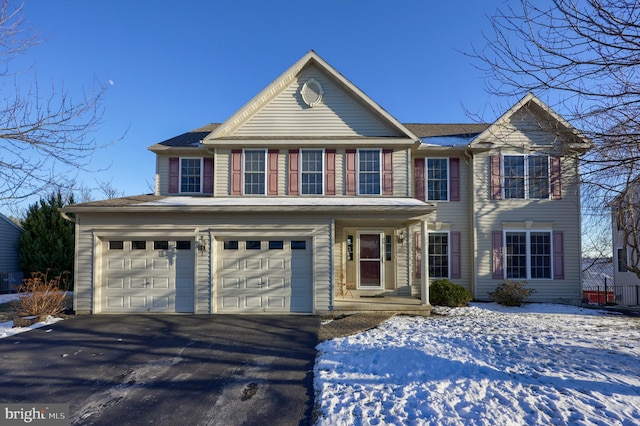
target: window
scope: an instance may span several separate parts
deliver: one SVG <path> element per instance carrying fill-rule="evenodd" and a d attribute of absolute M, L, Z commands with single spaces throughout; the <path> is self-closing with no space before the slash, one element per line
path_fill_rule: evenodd
<path fill-rule="evenodd" d="M 354 255 L 353 249 L 354 247 L 354 240 L 352 235 L 348 235 L 347 240 L 347 260 L 352 261 L 353 261 Z"/>
<path fill-rule="evenodd" d="M 187 193 L 197 193 L 202 192 L 201 186 L 202 178 L 201 174 L 202 172 L 202 158 L 180 158 L 180 192 Z"/>
<path fill-rule="evenodd" d="M 625 263 L 627 263 L 627 258 L 625 250 L 621 248 L 617 249 L 617 271 L 620 272 L 628 272 L 628 271 L 625 267 Z"/>
<path fill-rule="evenodd" d="M 301 193 L 308 195 L 319 195 L 323 194 L 323 150 L 301 150 Z"/>
<path fill-rule="evenodd" d="M 223 245 L 223 249 L 226 250 L 238 250 L 238 241 L 236 240 L 232 240 L 228 241 L 224 241 Z"/>
<path fill-rule="evenodd" d="M 305 250 L 306 248 L 306 241 L 291 241 L 291 249 L 294 250 Z"/>
<path fill-rule="evenodd" d="M 504 156 L 504 193 L 505 199 L 544 199 L 549 198 L 549 157 L 540 155 L 532 156 Z"/>
<path fill-rule="evenodd" d="M 122 241 L 109 241 L 109 250 L 123 250 L 124 242 Z"/>
<path fill-rule="evenodd" d="M 386 235 L 385 238 L 385 260 L 387 261 L 391 261 L 392 259 L 392 246 L 393 248 L 392 241 L 392 236 L 390 235 Z"/>
<path fill-rule="evenodd" d="M 358 193 L 364 195 L 377 195 L 381 193 L 381 174 L 380 170 L 381 160 L 380 158 L 381 154 L 381 150 L 359 150 L 358 153 Z"/>
<path fill-rule="evenodd" d="M 505 232 L 505 239 L 506 271 L 506 278 L 513 279 L 551 279 L 551 264 L 552 258 L 551 237 L 551 233 L 546 231 L 520 231 L 516 232 Z"/>
<path fill-rule="evenodd" d="M 244 193 L 248 195 L 265 195 L 266 167 L 266 150 L 244 150 Z"/>
<path fill-rule="evenodd" d="M 441 233 L 428 233 L 429 265 L 429 276 L 435 278 L 449 278 L 449 237 L 448 233 L 445 232 Z"/>
<path fill-rule="evenodd" d="M 245 242 L 246 246 L 246 250 L 260 250 L 261 248 L 261 241 L 257 240 L 249 240 Z"/>
<path fill-rule="evenodd" d="M 270 241 L 268 242 L 268 246 L 269 250 L 282 250 L 284 247 L 284 242 L 281 240 L 277 240 L 275 241 Z"/>
<path fill-rule="evenodd" d="M 132 241 L 132 249 L 135 250 L 146 250 L 146 241 Z"/>
<path fill-rule="evenodd" d="M 154 250 L 168 250 L 168 241 L 154 241 Z"/>
<path fill-rule="evenodd" d="M 179 240 L 181 241 L 176 241 L 176 249 L 179 250 L 191 250 L 191 241 L 187 240 Z"/>
<path fill-rule="evenodd" d="M 427 200 L 432 201 L 444 201 L 448 200 L 448 161 L 447 157 L 442 159 L 427 159 Z"/>

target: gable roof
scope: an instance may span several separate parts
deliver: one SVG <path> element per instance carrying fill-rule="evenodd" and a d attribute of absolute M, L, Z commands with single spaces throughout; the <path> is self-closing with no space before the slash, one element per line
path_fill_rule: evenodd
<path fill-rule="evenodd" d="M 20 226 L 15 223 L 10 219 L 1 213 L 0 214 L 0 219 L 21 232 L 24 232 L 24 229 Z"/>
<path fill-rule="evenodd" d="M 204 138 L 203 142 L 232 137 L 233 133 L 263 108 L 277 95 L 287 88 L 304 69 L 312 65 L 316 66 L 330 77 L 332 81 L 348 94 L 359 100 L 371 113 L 395 131 L 417 143 L 420 139 L 379 105 L 347 79 L 312 50 L 306 54 L 229 118 L 211 132 L 208 136 Z"/>
<path fill-rule="evenodd" d="M 559 131 L 564 134 L 572 136 L 570 137 L 578 142 L 578 146 L 574 146 L 574 148 L 585 150 L 589 149 L 592 144 L 588 138 L 576 129 L 562 117 L 532 93 L 529 93 L 519 101 L 482 132 L 470 143 L 469 147 L 476 147 L 482 144 L 490 143 L 495 139 L 495 135 L 499 132 L 500 128 L 505 126 L 514 115 L 523 109 L 532 106 L 534 110 L 546 117 L 547 121 L 559 125 Z"/>

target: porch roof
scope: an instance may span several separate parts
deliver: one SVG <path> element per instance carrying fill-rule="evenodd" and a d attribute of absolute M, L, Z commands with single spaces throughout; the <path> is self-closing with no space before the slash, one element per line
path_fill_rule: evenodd
<path fill-rule="evenodd" d="M 301 196 L 281 197 L 218 197 L 178 196 L 151 196 L 147 195 L 76 204 L 67 207 L 62 210 L 69 213 L 107 212 L 143 212 L 147 213 L 179 211 L 186 212 L 253 213 L 267 212 L 276 213 L 344 213 L 348 214 L 369 213 L 387 213 L 402 214 L 408 217 L 427 214 L 435 210 L 437 206 L 413 198 L 403 197 L 307 197 Z"/>

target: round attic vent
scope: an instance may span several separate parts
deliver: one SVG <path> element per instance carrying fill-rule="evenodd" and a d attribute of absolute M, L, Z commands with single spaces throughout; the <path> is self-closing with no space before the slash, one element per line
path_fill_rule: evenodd
<path fill-rule="evenodd" d="M 321 102 L 323 94 L 323 89 L 319 82 L 312 78 L 306 81 L 301 90 L 301 96 L 305 104 L 306 104 L 310 107 L 314 106 Z"/>

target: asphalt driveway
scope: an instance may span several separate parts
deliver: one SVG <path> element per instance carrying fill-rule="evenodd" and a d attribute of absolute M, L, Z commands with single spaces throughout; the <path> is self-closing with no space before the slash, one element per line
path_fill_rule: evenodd
<path fill-rule="evenodd" d="M 77 317 L 22 334 L 0 340 L 0 402 L 70 403 L 71 424 L 122 425 L 154 424 L 159 425 L 303 425 L 311 423 L 313 404 L 313 369 L 320 322 L 316 316 L 218 315 L 212 316 L 155 315 L 101 315 Z"/>

